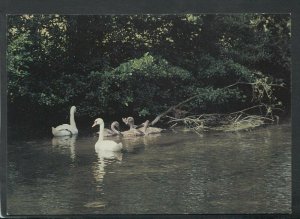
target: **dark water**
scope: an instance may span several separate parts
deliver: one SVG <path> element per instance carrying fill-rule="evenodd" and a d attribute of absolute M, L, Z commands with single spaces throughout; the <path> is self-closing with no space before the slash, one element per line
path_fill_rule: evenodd
<path fill-rule="evenodd" d="M 19 143 L 10 144 L 8 148 L 8 179 L 7 206 L 9 214 L 51 214 L 152 213 L 195 213 L 199 214 L 210 213 L 291 213 L 291 129 L 289 123 L 255 130 L 250 132 L 228 133 L 211 133 L 200 136 L 192 132 L 176 131 L 155 136 L 141 137 L 137 139 L 114 139 L 123 142 L 127 149 L 126 153 L 106 154 L 96 154 L 94 147 L 97 137 L 83 137 L 79 135 L 76 139 L 43 139 Z"/>

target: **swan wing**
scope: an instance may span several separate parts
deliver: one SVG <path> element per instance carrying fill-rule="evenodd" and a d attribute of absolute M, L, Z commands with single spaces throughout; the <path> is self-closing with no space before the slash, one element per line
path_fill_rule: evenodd
<path fill-rule="evenodd" d="M 104 136 L 106 137 L 115 135 L 115 134 L 112 130 L 108 129 L 104 129 Z"/>
<path fill-rule="evenodd" d="M 61 125 L 60 125 L 55 128 L 52 127 L 52 132 L 54 136 L 64 136 L 71 135 L 79 133 L 78 132 L 77 128 L 75 128 L 68 124 L 63 124 Z"/>
<path fill-rule="evenodd" d="M 58 126 L 54 129 L 56 129 L 58 131 L 66 129 L 70 129 L 71 127 L 71 125 L 67 124 L 63 124 Z"/>
<path fill-rule="evenodd" d="M 164 129 L 159 128 L 155 127 L 150 127 L 146 129 L 146 133 L 149 134 L 156 134 L 161 133 Z"/>
<path fill-rule="evenodd" d="M 139 136 L 141 136 L 145 134 L 140 130 L 135 129 L 132 129 L 125 131 L 121 133 L 124 137 L 128 137 Z"/>

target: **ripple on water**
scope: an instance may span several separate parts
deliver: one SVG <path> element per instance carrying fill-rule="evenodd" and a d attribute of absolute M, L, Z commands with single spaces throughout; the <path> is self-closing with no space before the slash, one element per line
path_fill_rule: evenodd
<path fill-rule="evenodd" d="M 92 201 L 94 202 L 89 202 L 84 205 L 84 207 L 91 208 L 104 208 L 106 205 L 106 203 L 101 201 Z"/>

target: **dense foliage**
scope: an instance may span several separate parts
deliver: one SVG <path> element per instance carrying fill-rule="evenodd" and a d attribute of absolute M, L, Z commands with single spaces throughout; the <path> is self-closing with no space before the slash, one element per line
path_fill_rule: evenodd
<path fill-rule="evenodd" d="M 119 119 L 123 116 L 131 116 L 150 119 L 169 107 L 199 93 L 198 97 L 181 108 L 191 114 L 202 112 L 229 112 L 253 105 L 253 89 L 246 84 L 242 84 L 227 89 L 223 88 L 238 81 L 249 83 L 256 83 L 256 87 L 267 85 L 261 82 L 284 84 L 284 89 L 269 89 L 269 93 L 278 97 L 267 98 L 274 104 L 280 104 L 289 107 L 290 85 L 290 15 L 249 14 L 237 15 L 188 15 L 140 15 L 104 16 L 16 15 L 8 16 L 8 36 L 7 67 L 9 80 L 8 85 L 8 101 L 9 123 L 14 128 L 14 124 L 34 129 L 48 129 L 66 119 L 70 105 L 76 105 L 78 109 L 77 117 L 80 124 L 90 123 L 95 117 L 102 116 L 108 120 Z"/>

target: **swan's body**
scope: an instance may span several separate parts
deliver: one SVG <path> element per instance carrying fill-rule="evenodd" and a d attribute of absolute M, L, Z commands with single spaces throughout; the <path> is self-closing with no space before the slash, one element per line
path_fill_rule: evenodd
<path fill-rule="evenodd" d="M 115 128 L 119 128 L 119 123 L 116 121 L 114 121 L 111 125 L 111 129 L 106 129 L 105 127 L 104 132 L 104 137 L 114 136 L 121 135 L 120 131 L 119 131 Z"/>
<path fill-rule="evenodd" d="M 76 111 L 76 107 L 74 106 L 72 106 L 70 110 L 70 124 L 65 124 L 57 126 L 56 128 L 52 127 L 52 134 L 56 137 L 63 136 L 67 136 L 74 135 L 78 134 L 78 130 L 76 126 L 74 115 Z"/>
<path fill-rule="evenodd" d="M 144 133 L 136 129 L 132 129 L 125 131 L 121 132 L 122 136 L 124 137 L 128 137 L 143 136 L 144 134 Z"/>
<path fill-rule="evenodd" d="M 157 134 L 162 132 L 163 130 L 163 129 L 155 127 L 148 127 L 146 130 L 145 134 Z M 141 129 L 143 129 L 142 127 Z"/>
<path fill-rule="evenodd" d="M 104 134 L 104 122 L 101 118 L 97 118 L 99 119 L 96 119 L 92 127 L 99 125 L 100 127 L 99 134 L 99 138 L 95 145 L 95 148 L 97 152 L 102 150 L 103 151 L 121 151 L 123 147 L 122 143 L 117 143 L 111 140 L 103 140 Z"/>
<path fill-rule="evenodd" d="M 143 133 L 145 135 L 152 134 L 156 134 L 160 133 L 165 130 L 160 128 L 154 127 L 149 127 L 149 122 L 148 120 L 144 123 L 142 124 L 145 126 L 137 129 L 138 131 Z M 130 126 L 131 127 L 136 127 L 136 125 L 134 125 L 134 121 L 133 117 L 129 117 L 125 119 L 124 118 L 122 119 L 125 124 Z"/>
<path fill-rule="evenodd" d="M 122 143 L 117 143 L 111 140 L 105 140 L 101 141 L 97 141 L 95 145 L 96 150 L 99 151 L 112 151 L 116 152 L 117 151 L 121 151 L 123 147 L 122 148 Z"/>
<path fill-rule="evenodd" d="M 139 129 L 144 132 L 145 135 L 154 134 L 158 134 L 162 132 L 163 130 L 164 132 L 164 129 L 155 127 L 149 127 L 149 120 L 148 120 L 142 124 L 145 126 Z"/>

